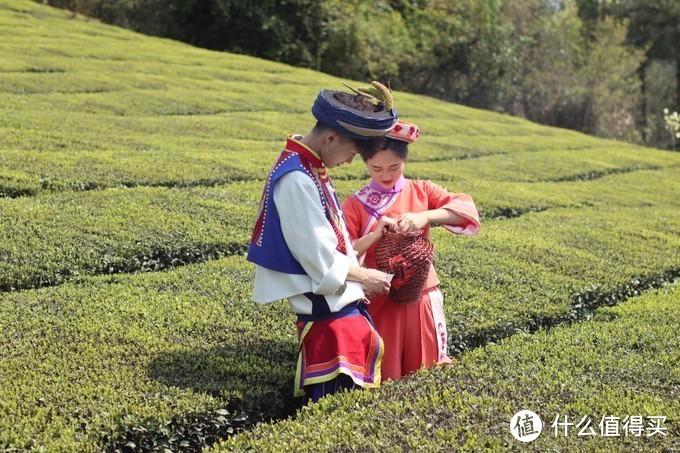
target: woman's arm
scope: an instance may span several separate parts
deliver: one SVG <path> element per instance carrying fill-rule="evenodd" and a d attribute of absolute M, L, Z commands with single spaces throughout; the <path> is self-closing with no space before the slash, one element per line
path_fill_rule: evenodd
<path fill-rule="evenodd" d="M 356 252 L 360 256 L 374 244 L 382 238 L 383 234 L 384 228 L 393 229 L 398 225 L 396 219 L 383 216 L 378 223 L 377 227 L 374 231 L 358 239 L 355 243 L 353 247 Z"/>
<path fill-rule="evenodd" d="M 432 209 L 418 213 L 406 213 L 399 218 L 399 232 L 415 231 L 423 228 L 429 224 L 440 224 L 449 231 L 457 234 L 470 235 L 475 235 L 480 229 L 479 215 L 472 199 L 469 195 L 462 193 L 452 193 L 428 180 L 419 183 L 428 196 L 428 206 Z"/>
<path fill-rule="evenodd" d="M 428 225 L 434 224 L 449 225 L 455 225 L 468 222 L 468 220 L 449 210 L 442 208 L 416 213 L 406 213 L 400 216 L 395 231 L 402 233 L 416 231 L 424 228 Z"/>

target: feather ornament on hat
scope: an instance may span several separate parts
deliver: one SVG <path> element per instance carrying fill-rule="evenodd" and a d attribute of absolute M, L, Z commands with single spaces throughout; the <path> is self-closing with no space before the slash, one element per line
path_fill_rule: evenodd
<path fill-rule="evenodd" d="M 371 87 L 364 89 L 355 89 L 346 84 L 354 92 L 362 96 L 375 106 L 374 111 L 363 111 L 344 104 L 338 97 L 340 92 L 333 90 L 321 90 L 312 108 L 312 113 L 319 122 L 332 129 L 354 138 L 364 140 L 384 136 L 394 127 L 398 119 L 397 113 L 393 105 L 393 100 L 390 90 L 378 82 L 374 81 Z"/>

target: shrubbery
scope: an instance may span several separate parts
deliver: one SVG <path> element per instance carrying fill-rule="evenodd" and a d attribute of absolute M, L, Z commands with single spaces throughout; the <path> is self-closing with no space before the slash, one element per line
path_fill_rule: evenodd
<path fill-rule="evenodd" d="M 0 370 L 0 450 L 196 449 L 270 419 L 284 419 L 298 408 L 291 396 L 296 349 L 294 316 L 284 301 L 264 306 L 250 302 L 253 268 L 244 257 L 264 178 L 288 132 L 305 132 L 314 124 L 308 109 L 320 87 L 341 87 L 339 80 L 313 72 L 236 55 L 214 53 L 78 19 L 29 1 L 0 0 L 0 193 Z M 483 231 L 474 238 L 454 237 L 438 228 L 432 231 L 450 331 L 451 353 L 459 354 L 453 367 L 424 372 L 372 392 L 357 392 L 328 399 L 297 414 L 297 419 L 258 428 L 223 448 L 385 449 L 445 446 L 449 448 L 513 448 L 506 425 L 517 406 L 548 407 L 553 412 L 623 415 L 654 411 L 677 419 L 678 408 L 671 396 L 678 348 L 675 334 L 677 289 L 645 297 L 645 307 L 630 313 L 621 307 L 581 324 L 528 335 L 538 329 L 591 318 L 595 308 L 615 304 L 678 277 L 680 224 L 678 220 L 679 164 L 676 154 L 624 145 L 396 91 L 400 114 L 418 123 L 424 131 L 406 168 L 410 176 L 430 178 L 454 191 L 471 193 L 482 213 Z M 332 171 L 343 198 L 367 181 L 364 165 L 357 163 Z M 638 449 L 671 448 L 667 439 L 625 440 L 621 445 Z M 583 446 L 558 439 L 538 446 L 547 449 L 571 449 Z M 634 376 L 638 373 L 653 384 L 648 392 Z M 565 370 L 575 370 L 583 382 L 575 382 Z M 602 345 L 620 356 L 600 354 Z M 594 439 L 588 446 L 607 446 Z"/>
<path fill-rule="evenodd" d="M 676 444 L 680 406 L 674 395 L 677 391 L 677 372 L 669 372 L 668 365 L 679 361 L 677 327 L 680 322 L 680 287 L 675 284 L 633 299 L 617 307 L 599 310 L 590 321 L 526 335 L 519 335 L 461 356 L 450 366 L 431 369 L 386 385 L 376 391 L 346 393 L 327 398 L 301 412 L 295 420 L 261 425 L 220 445 L 215 451 L 382 450 L 508 450 L 523 446 L 511 436 L 509 426 L 514 413 L 531 409 L 543 419 L 543 432 L 536 441 L 527 445 L 540 450 L 578 450 L 601 451 L 622 450 L 653 451 L 672 450 Z M 622 427 L 625 416 L 643 416 L 644 429 L 641 436 L 625 435 Z M 604 416 L 617 417 L 621 436 L 604 438 L 598 425 Z M 664 416 L 665 434 L 648 435 L 648 416 Z M 575 427 L 584 416 L 591 419 L 594 436 L 578 436 L 581 427 Z M 556 434 L 552 424 L 557 416 L 574 423 L 566 436 L 561 427 Z"/>
<path fill-rule="evenodd" d="M 0 437 L 6 446 L 21 446 L 34 437 L 40 445 L 107 445 L 111 442 L 166 442 L 170 432 L 184 432 L 188 438 L 174 435 L 177 444 L 190 439 L 201 425 L 207 440 L 233 425 L 205 416 L 223 408 L 246 415 L 248 423 L 289 413 L 295 407 L 290 395 L 296 349 L 293 316 L 284 302 L 265 307 L 249 302 L 253 270 L 241 256 L 172 271 L 145 275 L 97 277 L 54 288 L 5 294 L 0 300 L 5 344 L 0 344 L 5 366 L 0 375 L 2 382 L 13 383 L 4 391 L 3 404 L 11 409 L 1 425 L 7 427 Z M 666 222 L 675 211 L 650 208 L 555 210 L 528 215 L 509 221 L 487 221 L 482 235 L 472 239 L 453 239 L 442 231 L 435 230 L 436 260 L 445 296 L 452 352 L 464 350 L 538 328 L 584 317 L 581 305 L 591 307 L 618 303 L 633 294 L 677 277 L 680 262 L 667 251 L 678 249 L 678 225 Z M 45 411 L 60 408 L 48 418 L 24 412 L 23 406 L 15 406 L 17 400 L 44 403 Z M 646 219 L 645 227 L 621 221 L 635 215 Z M 76 422 L 87 424 L 86 434 L 78 434 Z M 56 431 L 62 434 L 48 439 L 45 433 Z M 365 393 L 382 400 L 382 393 Z M 10 428 L 25 423 L 21 431 Z M 246 420 L 234 420 L 237 428 Z"/>
<path fill-rule="evenodd" d="M 660 60 L 678 61 L 673 25 L 680 16 L 680 9 L 667 1 L 644 2 L 633 1 L 609 3 L 587 0 L 578 2 L 467 0 L 448 2 L 436 0 L 401 1 L 371 0 L 272 0 L 253 2 L 242 0 L 144 0 L 48 0 L 50 4 L 148 34 L 168 37 L 211 49 L 240 53 L 319 70 L 344 78 L 390 80 L 396 89 L 425 94 L 476 107 L 508 112 L 539 122 L 624 140 L 660 144 L 648 130 L 653 121 L 641 105 L 648 104 L 652 112 L 661 110 L 658 97 L 675 81 L 673 75 L 645 69 Z M 679 86 L 672 94 L 678 100 Z"/>
<path fill-rule="evenodd" d="M 43 196 L 0 200 L 0 216 L 3 234 L 0 244 L 0 290 L 6 291 L 54 285 L 71 280 L 81 275 L 150 272 L 245 252 L 249 239 L 248 231 L 257 211 L 259 183 L 234 184 L 222 188 L 180 189 L 153 188 L 117 189 L 76 193 L 49 194 Z"/>
<path fill-rule="evenodd" d="M 249 301 L 252 267 L 240 256 L 174 271 L 132 276 L 115 276 L 92 278 L 54 288 L 0 294 L 0 345 L 2 393 L 0 397 L 0 449 L 42 447 L 61 450 L 89 450 L 135 442 L 141 449 L 145 443 L 161 447 L 165 441 L 176 448 L 185 441 L 195 444 L 198 434 L 210 439 L 259 420 L 286 415 L 293 410 L 291 397 L 296 341 L 293 317 L 286 304 L 279 303 L 263 307 Z"/>

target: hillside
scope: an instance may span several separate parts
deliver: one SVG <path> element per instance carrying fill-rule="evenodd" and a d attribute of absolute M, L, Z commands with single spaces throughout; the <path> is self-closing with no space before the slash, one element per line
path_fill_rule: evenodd
<path fill-rule="evenodd" d="M 320 73 L 238 55 L 213 52 L 100 24 L 25 0 L 0 0 L 0 449 L 95 450 L 108 449 L 197 448 L 237 434 L 219 448 L 268 450 L 299 449 L 519 448 L 506 426 L 519 409 L 543 411 L 544 423 L 556 414 L 603 416 L 667 416 L 668 436 L 603 438 L 543 436 L 534 446 L 541 449 L 678 449 L 680 386 L 677 277 L 680 273 L 680 154 L 610 141 L 396 91 L 395 103 L 401 117 L 418 124 L 423 132 L 406 167 L 407 177 L 431 179 L 454 191 L 472 194 L 482 215 L 483 230 L 476 238 L 453 238 L 435 229 L 436 266 L 442 281 L 454 365 L 393 382 L 378 391 L 336 396 L 288 421 L 276 421 L 295 413 L 297 403 L 291 399 L 296 341 L 294 318 L 284 301 L 263 307 L 249 301 L 254 269 L 244 258 L 263 182 L 288 133 L 305 133 L 315 124 L 309 109 L 320 88 L 341 88 L 341 80 Z M 358 160 L 333 172 L 339 193 L 347 195 L 367 181 L 364 165 Z M 250 431 L 252 423 L 275 419 Z"/>

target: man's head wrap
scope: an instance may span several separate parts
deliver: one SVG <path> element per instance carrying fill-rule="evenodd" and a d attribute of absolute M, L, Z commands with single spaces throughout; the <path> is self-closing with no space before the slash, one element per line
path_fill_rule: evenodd
<path fill-rule="evenodd" d="M 393 107 L 391 94 L 387 88 L 377 82 L 373 82 L 373 86 L 368 88 L 369 92 L 361 92 L 354 90 L 365 98 L 372 101 L 376 106 L 376 111 L 362 111 L 344 104 L 333 96 L 340 91 L 333 90 L 321 90 L 318 95 L 312 107 L 312 113 L 319 122 L 329 128 L 356 139 L 365 140 L 383 136 L 390 132 L 397 122 L 398 118 L 396 111 Z M 374 96 L 373 92 L 380 96 Z"/>

